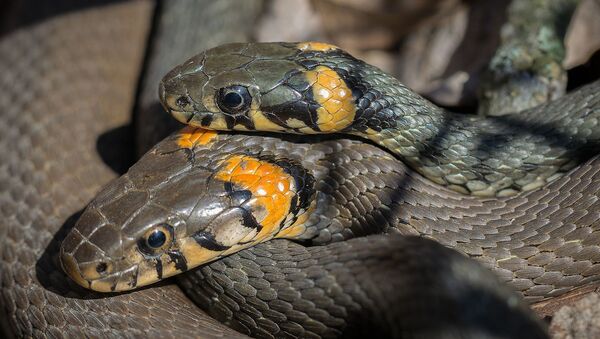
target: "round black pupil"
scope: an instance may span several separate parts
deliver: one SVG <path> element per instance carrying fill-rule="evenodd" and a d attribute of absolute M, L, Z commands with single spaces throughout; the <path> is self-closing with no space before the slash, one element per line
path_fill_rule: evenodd
<path fill-rule="evenodd" d="M 159 230 L 157 230 L 152 233 L 149 236 L 147 241 L 149 246 L 153 248 L 157 248 L 162 246 L 166 241 L 166 237 L 165 233 Z"/>
<path fill-rule="evenodd" d="M 234 92 L 230 92 L 226 94 L 225 95 L 223 99 L 223 104 L 228 107 L 232 108 L 236 108 L 240 106 L 241 105 L 243 100 L 242 96 L 238 93 Z"/>

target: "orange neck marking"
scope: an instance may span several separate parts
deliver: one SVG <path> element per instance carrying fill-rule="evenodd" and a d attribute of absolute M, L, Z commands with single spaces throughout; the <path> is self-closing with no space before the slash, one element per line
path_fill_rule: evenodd
<path fill-rule="evenodd" d="M 262 240 L 273 237 L 280 231 L 281 224 L 290 212 L 292 199 L 296 194 L 295 180 L 280 167 L 274 164 L 248 156 L 234 155 L 225 160 L 222 167 L 214 177 L 225 182 L 230 182 L 237 186 L 250 191 L 252 195 L 249 205 L 253 207 L 252 211 L 257 221 L 263 227 L 254 240 Z"/>
<path fill-rule="evenodd" d="M 312 87 L 314 98 L 320 106 L 317 110 L 318 119 L 317 124 L 322 132 L 333 132 L 340 131 L 352 124 L 355 117 L 356 109 L 351 90 L 335 71 L 325 66 L 318 66 L 313 70 L 305 72 L 307 80 Z"/>
<path fill-rule="evenodd" d="M 187 126 L 180 131 L 178 137 L 177 143 L 180 147 L 192 149 L 195 145 L 206 145 L 210 143 L 217 138 L 218 134 L 216 131 L 199 128 L 195 127 Z"/>

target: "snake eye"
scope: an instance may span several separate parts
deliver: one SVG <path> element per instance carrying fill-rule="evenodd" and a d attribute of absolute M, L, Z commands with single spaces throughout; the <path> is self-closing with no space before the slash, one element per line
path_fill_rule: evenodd
<path fill-rule="evenodd" d="M 173 238 L 173 228 L 169 225 L 165 223 L 162 223 L 157 225 L 151 229 L 142 237 L 138 243 L 138 247 L 143 254 L 150 255 L 155 255 L 165 249 L 169 247 L 172 242 Z"/>
<path fill-rule="evenodd" d="M 219 107 L 222 111 L 227 113 L 234 114 L 244 113 L 250 107 L 252 99 L 246 87 L 238 85 L 234 85 L 226 88 L 222 88 L 218 91 L 216 100 Z"/>
<path fill-rule="evenodd" d="M 160 248 L 166 241 L 166 235 L 163 231 L 159 230 L 155 230 L 148 236 L 147 240 L 147 244 L 152 248 Z"/>

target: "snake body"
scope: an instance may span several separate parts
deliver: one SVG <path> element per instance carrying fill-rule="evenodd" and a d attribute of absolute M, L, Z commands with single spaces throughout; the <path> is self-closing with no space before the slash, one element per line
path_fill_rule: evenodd
<path fill-rule="evenodd" d="M 483 261 L 528 298 L 535 299 L 559 295 L 573 287 L 597 279 L 599 242 L 598 180 L 595 175 L 595 159 L 581 162 L 597 153 L 600 133 L 600 81 L 586 86 L 563 98 L 524 112 L 517 117 L 486 119 L 478 117 L 463 117 L 442 111 L 403 86 L 396 80 L 333 46 L 316 43 L 253 43 L 225 45 L 197 55 L 165 75 L 160 92 L 164 106 L 180 121 L 206 128 L 278 131 L 297 133 L 347 132 L 369 138 L 393 152 L 413 168 L 435 182 L 462 193 L 472 193 L 470 197 L 450 194 L 434 185 L 413 189 L 421 195 L 401 208 L 397 215 L 384 214 L 391 226 L 403 229 L 404 233 L 424 234 Z M 353 218 L 363 221 L 371 209 L 380 213 L 378 204 L 358 200 Z M 391 184 L 394 194 L 382 204 L 387 207 L 405 203 L 401 185 Z M 479 195 L 513 195 L 518 190 L 528 191 L 513 198 L 481 199 L 473 197 Z M 338 210 L 346 208 L 349 199 L 339 200 Z M 568 176 L 559 177 L 562 171 L 574 167 Z M 268 73 L 259 72 L 269 67 L 276 71 Z"/>
<path fill-rule="evenodd" d="M 77 336 L 148 336 L 175 337 L 201 335 L 205 337 L 218 337 L 239 335 L 208 317 L 191 304 L 175 286 L 166 284 L 156 287 L 108 297 L 79 289 L 61 274 L 54 256 L 58 242 L 72 225 L 72 215 L 88 201 L 99 187 L 113 176 L 97 155 L 96 137 L 108 129 L 124 123 L 133 96 L 132 91 L 142 46 L 131 41 L 143 41 L 149 10 L 147 3 L 133 2 L 69 15 L 18 31 L 3 40 L 0 47 L 3 65 L 12 65 L 3 73 L 0 98 L 2 110 L 0 146 L 3 152 L 0 179 L 2 186 L 0 215 L 2 224 L 0 228 L 2 253 L 0 286 L 3 298 L 2 311 L 9 333 L 20 336 L 48 336 L 59 337 L 69 334 Z M 594 158 L 565 176 L 561 187 L 574 185 L 574 195 L 565 194 L 569 213 L 594 209 L 590 199 L 581 199 L 586 184 L 594 185 L 597 181 L 595 173 L 598 166 Z M 260 248 L 274 252 L 291 247 L 298 253 L 306 250 L 283 239 L 233 256 L 265 256 Z M 239 268 L 234 260 L 203 267 L 200 280 L 213 270 L 213 280 L 237 277 L 222 269 L 224 265 Z M 513 210 L 515 218 L 523 217 L 529 208 L 526 200 L 512 200 L 512 205 L 508 206 L 501 202 L 496 206 Z M 367 249 L 372 246 L 376 256 L 379 244 L 402 244 L 408 240 L 373 239 L 374 246 L 357 239 L 350 243 Z M 280 257 L 283 269 L 290 264 L 291 251 Z M 435 253 L 445 254 L 458 262 L 462 259 L 439 247 Z M 557 198 L 553 192 L 539 198 L 550 201 Z M 230 298 L 222 298 L 224 304 L 236 309 Z M 474 270 L 478 268 L 467 261 L 464 267 Z M 419 176 L 409 172 L 409 177 L 419 182 Z M 413 195 L 408 205 L 418 206 Z M 492 305 L 506 305 L 503 301 L 492 301 Z M 540 333 L 533 324 L 529 333 Z M 350 219 L 346 223 L 358 225 L 359 221 Z M 492 286 L 491 295 L 497 294 L 497 286 Z M 474 206 L 486 205 L 474 199 Z M 454 195 L 442 189 L 443 196 Z M 482 334 L 480 328 L 470 334 Z M 434 264 L 432 273 L 440 268 Z M 205 298 L 200 290 L 198 299 Z M 454 240 L 463 238 L 457 233 Z M 63 224 L 63 231 L 56 233 Z M 294 333 L 283 331 L 282 335 Z"/>
<path fill-rule="evenodd" d="M 100 192 L 83 213 L 75 227 L 64 240 L 61 250 L 62 263 L 69 276 L 84 287 L 107 292 L 133 289 L 178 274 L 180 284 L 187 294 L 213 316 L 243 333 L 261 337 L 299 336 L 304 337 L 360 337 L 368 333 L 397 337 L 440 336 L 449 331 L 451 337 L 519 336 L 522 332 L 534 337 L 544 336 L 535 319 L 526 313 L 519 297 L 501 287 L 492 274 L 468 259 L 434 242 L 397 235 L 363 237 L 335 243 L 331 241 L 391 230 L 376 210 L 363 205 L 364 220 L 353 229 L 348 222 L 362 215 L 357 212 L 339 211 L 340 202 L 329 200 L 333 191 L 345 192 L 340 198 L 377 203 L 377 196 L 387 196 L 392 189 L 387 184 L 400 186 L 405 178 L 402 164 L 378 148 L 355 141 L 345 140 L 293 143 L 279 138 L 222 134 L 187 128 L 158 144 L 123 175 Z M 273 237 L 315 239 L 311 247 L 280 239 L 263 242 Z M 150 239 L 157 232 L 164 232 L 167 238 L 164 244 L 154 248 Z M 314 212 L 302 208 L 305 199 L 319 200 Z M 349 192 L 355 184 L 370 188 L 354 197 Z M 497 328 L 498 316 L 512 325 L 502 329 Z M 227 257 L 194 270 L 195 266 L 223 256 Z M 277 198 L 270 189 L 284 187 Z M 286 201 L 283 196 L 293 191 L 299 192 Z M 499 313 L 486 313 L 481 309 L 494 309 Z M 286 218 L 281 227 L 277 216 Z M 241 186 L 256 181 L 255 185 Z"/>
<path fill-rule="evenodd" d="M 113 137 L 128 121 L 134 95 L 134 90 L 151 13 L 149 2 L 139 1 L 84 9 L 78 0 L 75 5 L 79 10 L 35 23 L 6 34 L 0 42 L 0 61 L 3 71 L 0 80 L 0 147 L 2 160 L 0 164 L 0 328 L 5 337 L 128 337 L 150 337 L 173 338 L 202 336 L 206 338 L 245 337 L 210 317 L 193 304 L 176 285 L 167 283 L 129 293 L 108 296 L 79 288 L 61 272 L 57 256 L 60 242 L 73 225 L 79 210 L 115 175 L 112 168 L 123 168 L 122 154 L 126 141 Z M 500 301 L 491 297 L 485 306 L 506 306 L 506 293 L 492 285 L 488 295 L 500 295 Z M 508 304 L 509 316 L 519 323 L 531 316 Z M 186 9 L 192 2 L 177 2 L 179 19 L 195 12 Z M 479 335 L 487 331 L 480 326 L 470 330 L 456 328 L 457 333 Z M 472 267 L 472 263 L 459 256 L 451 256 L 458 266 Z M 531 333 L 540 334 L 538 325 L 525 320 Z M 496 333 L 495 318 L 487 320 L 489 333 Z M 281 239 L 277 244 L 258 246 L 289 247 L 295 246 Z M 34 2 L 35 10 L 27 11 L 28 16 L 41 10 L 40 4 Z M 202 11 L 206 16 L 213 1 L 208 1 Z M 60 8 L 69 8 L 69 1 L 64 0 Z M 281 265 L 290 265 L 283 257 L 279 257 Z M 461 279 L 462 272 L 450 272 Z M 382 244 L 391 244 L 389 240 L 379 239 Z M 280 336 L 293 333 L 280 330 Z M 448 252 L 438 247 L 437 251 Z"/>
<path fill-rule="evenodd" d="M 482 196 L 506 196 L 537 188 L 554 179 L 597 152 L 600 140 L 598 84 L 579 91 L 563 100 L 552 102 L 522 113 L 526 117 L 492 118 L 454 114 L 438 108 L 404 86 L 395 78 L 331 45 L 310 43 L 241 43 L 224 45 L 199 54 L 171 71 L 163 79 L 160 92 L 164 106 L 181 122 L 211 129 L 274 131 L 296 133 L 348 133 L 368 138 L 397 155 L 414 169 L 435 182 L 460 192 Z"/>
<path fill-rule="evenodd" d="M 384 151 L 375 162 L 379 178 L 370 178 L 368 169 L 323 176 L 305 160 L 319 161 L 302 151 L 302 147 L 277 141 L 281 148 L 271 146 L 264 138 L 248 139 L 236 143 L 234 139 L 218 140 L 222 135 L 202 130 L 185 130 L 177 139 L 158 146 L 118 181 L 104 190 L 84 212 L 79 222 L 62 245 L 62 262 L 68 274 L 82 286 L 101 291 L 123 291 L 151 283 L 277 237 L 306 240 L 319 244 L 382 230 L 398 229 L 405 234 L 425 234 L 445 244 L 453 245 L 488 265 L 532 301 L 555 296 L 597 279 L 597 256 L 597 178 L 584 178 L 580 187 L 570 187 L 567 194 L 578 194 L 583 202 L 573 214 L 565 213 L 574 201 L 555 200 L 534 204 L 565 187 L 589 161 L 563 177 L 559 176 L 596 150 L 597 85 L 590 85 L 563 99 L 529 112 L 531 128 L 525 132 L 503 128 L 501 119 L 452 118 L 383 74 L 330 45 L 308 44 L 233 44 L 212 49 L 179 66 L 164 79 L 160 92 L 163 103 L 179 120 L 204 127 L 256 129 L 271 131 L 312 132 L 344 131 L 366 136 L 391 150 L 430 179 L 443 178 L 447 189 L 421 178 L 424 189 L 414 189 L 403 178 L 406 168 Z M 434 209 L 419 210 L 419 205 L 400 209 L 402 216 L 394 215 L 392 206 L 404 204 L 404 198 L 398 194 L 407 188 L 454 198 L 463 216 L 448 215 L 448 203 L 441 201 L 447 220 L 434 220 Z M 256 321 L 277 318 L 257 311 L 231 317 L 245 331 L 256 335 L 269 326 Z M 259 281 L 241 279 L 241 296 L 255 297 L 254 304 L 265 303 L 255 286 Z M 225 281 L 217 281 L 223 304 L 230 300 L 230 314 L 246 303 L 243 298 L 226 298 L 223 286 L 234 287 Z M 484 199 L 460 194 L 511 196 L 518 190 L 530 191 L 514 198 Z M 437 145 L 427 148 L 445 120 L 449 128 Z M 287 320 L 296 310 L 290 296 L 282 298 L 292 309 L 279 310 Z M 343 154 L 351 151 L 351 145 L 331 148 Z M 293 321 L 316 320 L 306 312 Z M 469 201 L 487 211 L 479 213 L 473 208 L 466 209 Z M 338 226 L 345 219 L 358 221 L 349 227 Z M 472 188 L 484 180 L 491 184 L 484 189 Z M 376 152 L 361 149 L 358 158 Z M 322 143 L 307 141 L 307 146 L 324 147 Z M 278 67 L 285 72 L 260 72 Z M 544 113 L 549 123 L 539 127 Z M 452 184 L 460 177 L 462 190 Z M 318 94 L 337 102 L 320 100 Z M 386 167 L 382 162 L 397 162 Z M 347 207 L 347 215 L 338 212 Z M 392 176 L 385 180 L 388 169 Z"/>

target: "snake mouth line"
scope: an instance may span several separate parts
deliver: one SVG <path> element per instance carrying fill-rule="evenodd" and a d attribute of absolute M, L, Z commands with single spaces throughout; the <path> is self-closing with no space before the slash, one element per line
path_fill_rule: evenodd
<path fill-rule="evenodd" d="M 180 111 L 169 109 L 167 109 L 167 112 L 173 116 L 176 120 L 184 124 L 188 124 L 192 119 L 195 113 L 191 112 Z"/>
<path fill-rule="evenodd" d="M 213 120 L 214 113 L 210 112 L 200 111 L 182 111 L 170 109 L 169 108 L 168 113 L 170 114 L 178 121 L 186 125 L 192 125 L 198 127 L 206 127 L 210 126 Z"/>
<path fill-rule="evenodd" d="M 100 292 L 119 292 L 131 290 L 138 287 L 137 281 L 139 277 L 139 265 L 134 265 L 125 270 L 119 271 L 93 279 L 85 278 L 81 272 L 80 265 L 70 256 L 64 254 L 61 258 L 61 264 L 65 273 L 74 281 L 79 285 L 85 288 Z"/>

